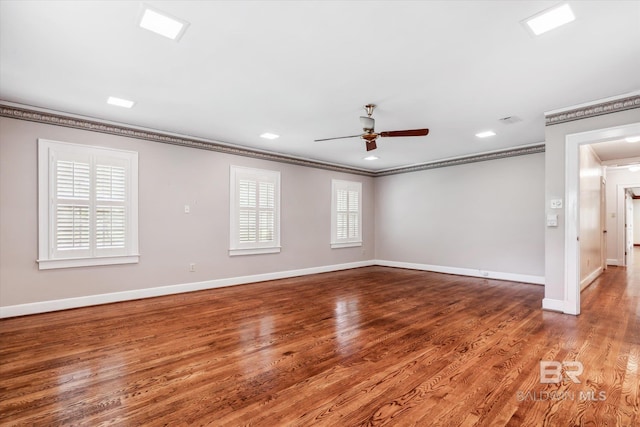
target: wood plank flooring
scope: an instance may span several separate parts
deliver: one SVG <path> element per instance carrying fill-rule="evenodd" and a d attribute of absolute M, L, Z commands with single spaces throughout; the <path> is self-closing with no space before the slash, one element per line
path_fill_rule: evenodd
<path fill-rule="evenodd" d="M 640 269 L 611 268 L 583 293 L 583 315 L 576 317 L 540 310 L 544 289 L 540 286 L 381 267 L 366 268 L 10 319 L 0 320 L 0 425 L 237 426 L 380 426 L 640 426 Z M 540 384 L 539 361 L 581 362 L 584 367 L 579 384 L 566 379 L 561 383 Z"/>

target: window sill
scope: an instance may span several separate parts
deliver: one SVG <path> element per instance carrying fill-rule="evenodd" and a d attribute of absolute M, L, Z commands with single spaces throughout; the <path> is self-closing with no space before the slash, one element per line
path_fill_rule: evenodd
<path fill-rule="evenodd" d="M 139 263 L 139 255 L 129 255 L 127 256 L 99 257 L 91 258 L 81 258 L 59 259 L 51 259 L 37 260 L 39 266 L 39 270 L 57 269 L 66 268 L 106 265 Z"/>
<path fill-rule="evenodd" d="M 260 254 L 281 253 L 281 247 L 270 247 L 268 248 L 259 248 L 237 249 L 229 249 L 229 256 L 257 255 Z"/>
<path fill-rule="evenodd" d="M 362 241 L 358 241 L 360 242 L 355 242 L 335 243 L 331 243 L 331 248 L 334 249 L 339 248 L 358 247 L 362 246 Z"/>

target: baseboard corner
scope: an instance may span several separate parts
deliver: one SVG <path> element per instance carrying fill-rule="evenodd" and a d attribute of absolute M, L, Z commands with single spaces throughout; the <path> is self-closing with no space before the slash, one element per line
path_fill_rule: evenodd
<path fill-rule="evenodd" d="M 545 310 L 559 312 L 564 313 L 564 305 L 565 305 L 563 300 L 560 300 L 548 298 L 544 298 L 542 301 L 542 309 Z"/>

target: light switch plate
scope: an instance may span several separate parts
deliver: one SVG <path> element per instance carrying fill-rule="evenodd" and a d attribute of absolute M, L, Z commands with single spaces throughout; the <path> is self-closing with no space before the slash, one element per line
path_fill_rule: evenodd
<path fill-rule="evenodd" d="M 553 209 L 561 209 L 563 204 L 562 201 L 562 199 L 552 199 L 550 202 L 550 207 Z"/>

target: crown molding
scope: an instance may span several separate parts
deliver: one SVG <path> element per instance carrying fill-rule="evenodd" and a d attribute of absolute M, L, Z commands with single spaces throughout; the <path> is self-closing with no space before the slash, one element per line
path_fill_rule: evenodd
<path fill-rule="evenodd" d="M 527 155 L 545 152 L 545 142 L 536 144 L 496 151 L 466 156 L 408 166 L 384 170 L 376 172 L 376 176 L 383 176 L 420 171 L 425 170 L 441 168 L 466 164 L 480 162 L 495 160 L 518 156 Z"/>
<path fill-rule="evenodd" d="M 87 118 L 40 110 L 23 106 L 19 107 L 0 103 L 0 116 L 12 118 L 21 120 L 72 128 L 133 138 L 218 152 L 232 155 L 236 155 L 277 162 L 367 176 L 375 176 L 375 172 L 363 169 L 359 169 L 325 162 L 311 160 L 236 146 L 213 141 L 172 134 L 120 124 L 113 123 Z"/>
<path fill-rule="evenodd" d="M 635 94 L 615 99 L 609 99 L 605 101 L 601 101 L 590 105 L 585 105 L 574 108 L 567 109 L 563 111 L 556 110 L 545 114 L 545 125 L 548 126 L 597 116 L 607 114 L 638 108 L 640 108 L 640 94 Z"/>
<path fill-rule="evenodd" d="M 204 139 L 200 139 L 122 124 L 45 110 L 22 105 L 18 106 L 0 100 L 0 116 L 21 120 L 115 135 L 120 136 L 224 153 L 283 163 L 372 177 L 384 176 L 493 160 L 544 152 L 546 144 L 542 143 L 491 152 L 459 157 L 437 161 L 376 171 L 355 168 L 324 162 L 312 160 L 246 148 Z"/>

